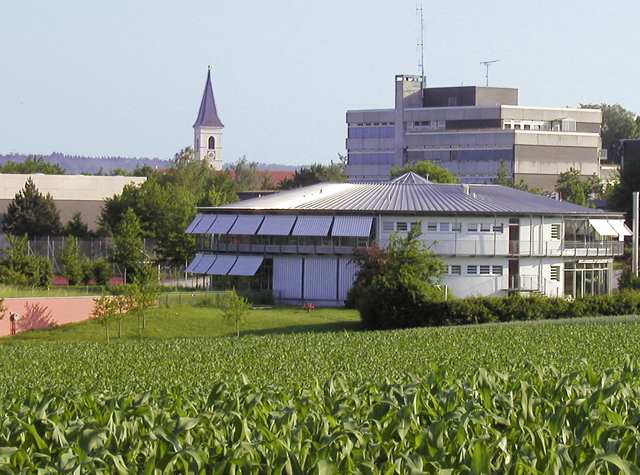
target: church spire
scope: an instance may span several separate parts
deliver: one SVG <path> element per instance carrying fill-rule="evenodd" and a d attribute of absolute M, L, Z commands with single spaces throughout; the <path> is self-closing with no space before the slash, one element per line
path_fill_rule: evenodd
<path fill-rule="evenodd" d="M 209 70 L 198 116 L 196 121 L 193 127 L 198 127 L 202 126 L 207 127 L 225 127 L 218 116 L 212 87 L 210 69 L 211 71 L 211 66 L 209 66 Z"/>
<path fill-rule="evenodd" d="M 199 159 L 205 160 L 216 170 L 221 170 L 223 165 L 222 158 L 222 130 L 224 126 L 218 116 L 211 81 L 211 66 L 209 66 L 206 84 L 197 119 L 194 125 L 194 148 Z"/>

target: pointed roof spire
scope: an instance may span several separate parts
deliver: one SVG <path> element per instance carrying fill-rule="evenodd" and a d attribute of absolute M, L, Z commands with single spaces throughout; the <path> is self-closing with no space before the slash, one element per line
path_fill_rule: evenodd
<path fill-rule="evenodd" d="M 193 127 L 201 126 L 210 127 L 224 127 L 224 126 L 218 116 L 214 97 L 212 87 L 210 74 L 211 66 L 209 68 L 206 84 L 197 120 Z"/>

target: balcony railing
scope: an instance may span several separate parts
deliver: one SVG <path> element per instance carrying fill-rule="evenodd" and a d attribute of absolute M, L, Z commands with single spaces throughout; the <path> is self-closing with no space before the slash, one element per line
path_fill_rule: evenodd
<path fill-rule="evenodd" d="M 539 242 L 479 239 L 477 240 L 451 240 L 425 241 L 425 246 L 442 256 L 496 256 L 519 257 L 552 257 L 556 256 L 579 257 L 611 257 L 623 254 L 624 242 L 614 241 L 586 242 L 568 241 L 551 241 Z M 235 244 L 213 243 L 210 248 L 204 248 L 198 249 L 217 252 L 271 254 L 324 254 L 353 255 L 353 246 L 336 246 L 326 243 L 322 245 L 280 244 Z M 384 241 L 379 244 L 384 247 L 388 245 L 388 241 Z"/>

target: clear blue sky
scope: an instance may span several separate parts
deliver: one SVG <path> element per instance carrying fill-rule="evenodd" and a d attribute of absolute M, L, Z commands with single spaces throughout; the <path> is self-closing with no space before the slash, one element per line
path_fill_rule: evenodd
<path fill-rule="evenodd" d="M 171 158 L 175 152 L 193 143 L 193 128 L 206 78 L 207 64 L 211 64 L 215 98 L 224 127 L 224 160 L 229 163 L 244 155 L 251 161 L 291 164 L 327 163 L 345 151 L 345 114 L 348 109 L 392 108 L 395 74 L 417 74 L 419 54 L 415 45 L 420 33 L 415 0 L 232 1 L 210 0 L 112 0 L 105 2 L 78 0 L 3 0 L 0 4 L 0 154 L 17 153 L 48 154 L 52 151 L 79 155 Z M 486 69 L 478 62 L 499 59 L 490 69 L 490 85 L 519 88 L 521 105 L 561 107 L 587 102 L 618 103 L 639 114 L 640 108 L 637 36 L 640 1 L 577 0 L 521 2 L 500 0 L 436 0 L 423 2 L 425 25 L 425 66 L 429 86 L 484 85 Z"/>

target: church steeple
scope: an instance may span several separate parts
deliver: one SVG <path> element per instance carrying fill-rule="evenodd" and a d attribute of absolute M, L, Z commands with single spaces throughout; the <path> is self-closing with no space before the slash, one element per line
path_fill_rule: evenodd
<path fill-rule="evenodd" d="M 211 77 L 211 66 L 209 66 L 205 87 L 197 119 L 194 125 L 194 146 L 197 154 L 200 159 L 208 161 L 215 170 L 222 170 L 222 130 L 224 126 L 218 115 L 212 88 Z"/>

